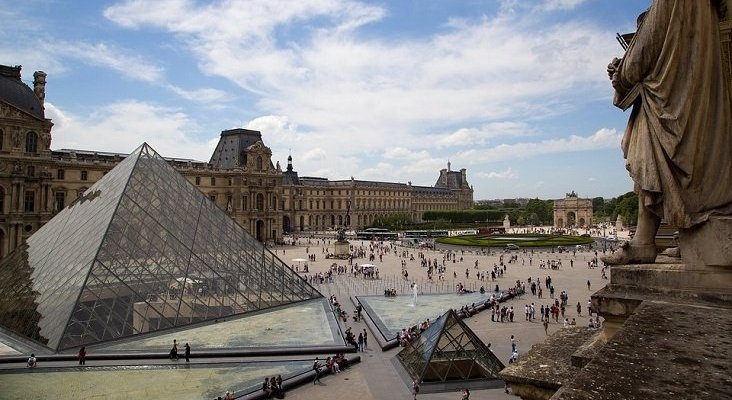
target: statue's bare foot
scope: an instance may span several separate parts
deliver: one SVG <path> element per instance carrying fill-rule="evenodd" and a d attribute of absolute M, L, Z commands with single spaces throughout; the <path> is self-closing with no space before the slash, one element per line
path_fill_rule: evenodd
<path fill-rule="evenodd" d="M 619 248 L 609 255 L 601 257 L 601 259 L 605 264 L 610 265 L 641 264 L 654 263 L 657 253 L 655 244 L 645 245 L 637 245 L 630 242 L 623 242 Z"/>
<path fill-rule="evenodd" d="M 662 254 L 669 257 L 680 258 L 681 256 L 679 247 L 670 247 L 665 250 L 660 254 Z"/>

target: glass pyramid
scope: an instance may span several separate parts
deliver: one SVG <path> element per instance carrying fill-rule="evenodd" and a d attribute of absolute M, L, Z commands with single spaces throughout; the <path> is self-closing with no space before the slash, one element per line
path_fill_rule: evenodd
<path fill-rule="evenodd" d="M 320 293 L 265 248 L 172 167 L 147 144 L 143 144 L 75 201 L 57 215 L 0 263 L 0 325 L 17 334 L 43 344 L 55 351 L 211 320 L 320 297 Z"/>
<path fill-rule="evenodd" d="M 497 374 L 505 367 L 492 352 L 457 315 L 452 309 L 444 314 L 401 351 L 396 355 L 411 377 L 425 383 L 475 379 L 498 379 Z"/>

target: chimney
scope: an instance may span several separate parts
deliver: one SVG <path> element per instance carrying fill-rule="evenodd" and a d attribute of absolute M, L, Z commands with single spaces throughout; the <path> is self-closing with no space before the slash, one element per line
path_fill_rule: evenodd
<path fill-rule="evenodd" d="M 46 73 L 42 71 L 36 71 L 33 76 L 35 77 L 33 82 L 34 86 L 34 91 L 44 109 L 46 108 L 44 103 L 45 97 Z"/>

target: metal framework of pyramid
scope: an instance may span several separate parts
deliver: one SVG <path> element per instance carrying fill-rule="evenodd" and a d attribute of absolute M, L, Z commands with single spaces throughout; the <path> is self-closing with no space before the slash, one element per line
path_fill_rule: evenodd
<path fill-rule="evenodd" d="M 424 383 L 431 383 L 466 380 L 483 379 L 493 380 L 498 379 L 497 375 L 505 366 L 459 317 L 454 310 L 450 309 L 433 323 L 413 341 L 396 355 L 410 376 Z"/>
<path fill-rule="evenodd" d="M 0 264 L 0 326 L 57 351 L 226 317 L 321 297 L 320 293 L 265 248 L 147 145 L 143 144 L 78 198 L 34 234 Z"/>

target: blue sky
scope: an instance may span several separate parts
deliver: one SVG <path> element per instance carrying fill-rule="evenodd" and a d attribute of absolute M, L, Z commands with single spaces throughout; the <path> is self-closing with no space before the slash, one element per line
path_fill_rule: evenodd
<path fill-rule="evenodd" d="M 0 65 L 23 65 L 23 79 L 30 84 L 34 70 L 47 71 L 46 115 L 54 121 L 52 147 L 128 152 L 147 140 L 161 155 L 207 161 L 222 130 L 241 127 L 260 130 L 276 161 L 284 166 L 289 152 L 300 175 L 345 179 L 350 178 L 431 185 L 450 159 L 453 169 L 466 168 L 477 199 L 525 197 L 558 198 L 573 190 L 586 197 L 613 197 L 632 190 L 619 145 L 628 115 L 612 106 L 612 90 L 604 70 L 611 58 L 623 55 L 614 33 L 633 31 L 637 14 L 650 5 L 649 0 L 405 0 L 401 1 L 271 0 L 215 1 L 169 0 L 69 1 L 0 0 Z"/>

